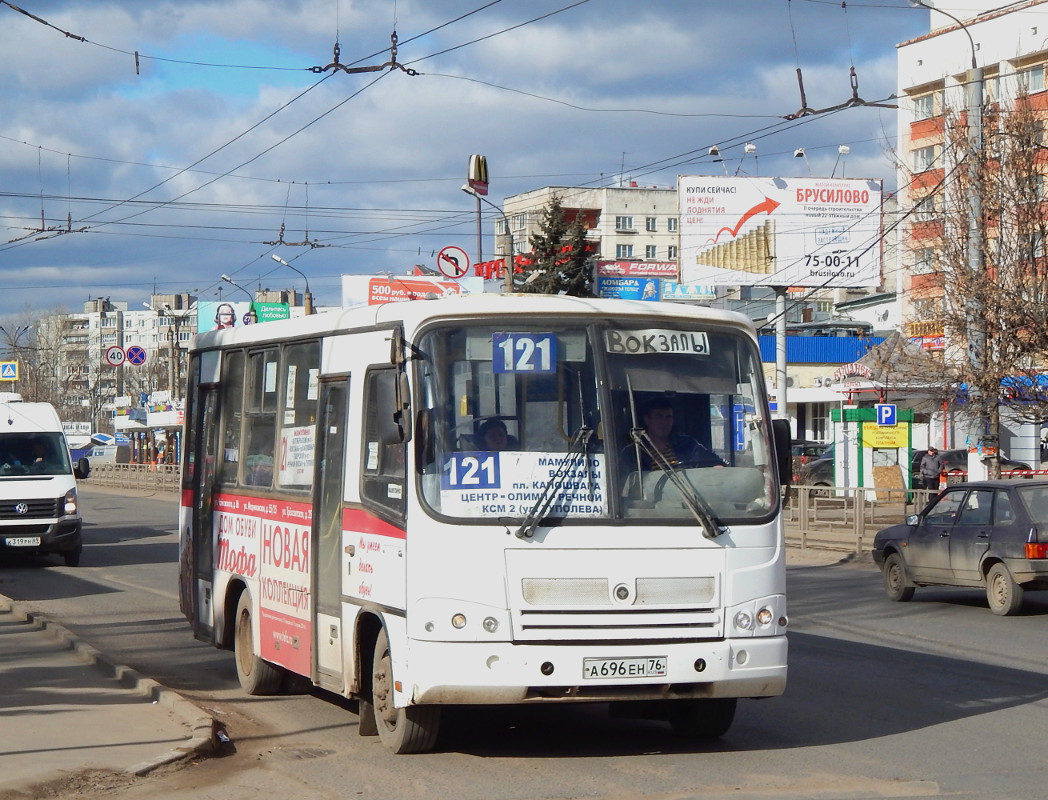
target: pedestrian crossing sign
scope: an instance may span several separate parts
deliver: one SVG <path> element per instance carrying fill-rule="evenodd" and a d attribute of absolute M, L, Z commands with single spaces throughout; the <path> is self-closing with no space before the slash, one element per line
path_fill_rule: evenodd
<path fill-rule="evenodd" d="M 19 362 L 15 361 L 0 361 L 0 380 L 7 381 L 17 381 L 19 378 Z"/>

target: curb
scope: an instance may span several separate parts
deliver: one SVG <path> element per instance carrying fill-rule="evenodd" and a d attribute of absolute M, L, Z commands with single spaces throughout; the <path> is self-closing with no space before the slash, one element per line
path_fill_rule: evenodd
<path fill-rule="evenodd" d="M 73 651 L 108 678 L 114 679 L 123 687 L 164 706 L 184 722 L 190 733 L 187 742 L 151 759 L 129 767 L 123 772 L 137 776 L 143 776 L 162 766 L 196 756 L 209 756 L 217 751 L 222 726 L 197 706 L 176 692 L 122 664 L 117 663 L 95 648 L 81 641 L 67 629 L 45 616 L 29 611 L 12 599 L 0 594 L 0 611 L 8 611 L 59 642 L 67 649 Z"/>

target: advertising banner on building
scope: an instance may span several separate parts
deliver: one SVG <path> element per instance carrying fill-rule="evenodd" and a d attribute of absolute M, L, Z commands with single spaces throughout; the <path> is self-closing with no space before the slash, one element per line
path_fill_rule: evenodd
<path fill-rule="evenodd" d="M 688 284 L 829 287 L 868 287 L 880 284 L 881 224 L 881 181 L 856 179 L 741 177 L 727 176 L 680 176 L 677 181 L 680 206 L 680 244 L 681 282 Z"/>
<path fill-rule="evenodd" d="M 597 261 L 597 277 L 647 277 L 666 278 L 674 280 L 678 278 L 678 265 L 676 261 Z"/>
<path fill-rule="evenodd" d="M 342 275 L 342 306 L 346 308 L 363 305 L 374 305 L 392 302 L 435 298 L 450 295 L 483 293 L 483 279 L 474 277 L 463 278 L 456 280 L 442 278 L 418 276 L 376 275 Z"/>
<path fill-rule="evenodd" d="M 664 279 L 661 283 L 661 299 L 665 301 L 694 302 L 709 302 L 716 299 L 716 290 L 714 286 L 697 284 L 684 284 Z"/>
<path fill-rule="evenodd" d="M 290 317 L 290 306 L 286 303 L 258 302 L 256 301 L 253 305 L 259 323 L 263 322 L 287 319 Z"/>
<path fill-rule="evenodd" d="M 660 279 L 654 278 L 632 277 L 597 277 L 597 293 L 599 297 L 605 298 L 635 300 L 656 301 L 660 300 Z"/>
<path fill-rule="evenodd" d="M 210 301 L 202 301 L 198 303 L 197 326 L 197 332 L 203 332 L 238 327 L 245 324 L 250 324 L 252 318 L 251 313 L 253 303 L 248 302 Z"/>

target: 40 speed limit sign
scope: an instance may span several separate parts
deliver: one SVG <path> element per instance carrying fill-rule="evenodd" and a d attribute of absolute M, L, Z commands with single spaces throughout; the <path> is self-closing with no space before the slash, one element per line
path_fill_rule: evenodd
<path fill-rule="evenodd" d="M 105 358 L 108 364 L 112 366 L 119 366 L 124 363 L 126 355 L 123 349 L 117 346 L 109 346 L 105 352 Z"/>

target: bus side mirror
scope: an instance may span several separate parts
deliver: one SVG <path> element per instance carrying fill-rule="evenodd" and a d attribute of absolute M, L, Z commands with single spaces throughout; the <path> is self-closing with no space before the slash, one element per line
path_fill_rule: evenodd
<path fill-rule="evenodd" d="M 396 409 L 394 415 L 394 419 L 399 427 L 400 435 L 400 441 L 405 442 L 411 438 L 412 428 L 412 422 L 410 412 L 410 390 L 407 373 L 403 371 L 398 372 L 395 394 Z"/>
<path fill-rule="evenodd" d="M 414 439 L 415 445 L 415 460 L 416 470 L 421 473 L 427 465 L 431 464 L 435 459 L 435 454 L 433 436 L 433 421 L 434 409 L 423 408 L 419 410 L 416 421 L 416 426 Z"/>
<path fill-rule="evenodd" d="M 391 350 L 390 351 L 390 363 L 395 366 L 401 367 L 405 363 L 404 348 L 405 345 L 403 331 L 401 328 L 395 328 L 392 333 L 390 339 Z"/>
<path fill-rule="evenodd" d="M 790 443 L 791 437 L 788 420 L 782 419 L 772 419 L 772 428 L 774 445 L 780 485 L 789 485 L 791 478 L 791 458 Z"/>
<path fill-rule="evenodd" d="M 79 458 L 74 466 L 74 476 L 78 479 L 86 479 L 90 473 L 90 461 L 85 457 Z"/>

